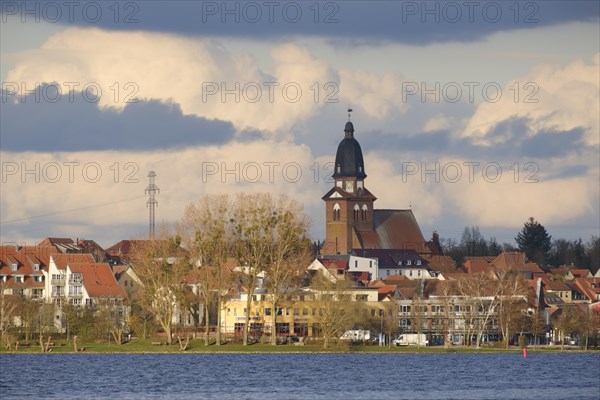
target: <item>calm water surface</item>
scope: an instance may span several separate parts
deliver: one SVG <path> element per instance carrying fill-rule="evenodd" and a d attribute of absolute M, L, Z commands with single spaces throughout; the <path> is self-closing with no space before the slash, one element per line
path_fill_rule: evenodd
<path fill-rule="evenodd" d="M 526 360 L 519 354 L 179 354 L 18 354 L 0 355 L 0 398 L 7 399 L 126 399 L 325 399 L 329 400 L 374 399 L 491 399 L 600 400 L 600 354 L 530 354 Z"/>

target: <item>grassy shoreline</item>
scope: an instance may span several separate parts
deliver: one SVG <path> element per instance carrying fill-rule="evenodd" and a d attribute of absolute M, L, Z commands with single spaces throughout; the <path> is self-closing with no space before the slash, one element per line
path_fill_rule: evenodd
<path fill-rule="evenodd" d="M 229 343 L 218 346 L 214 344 L 206 346 L 202 340 L 191 340 L 188 348 L 185 352 L 180 351 L 180 346 L 176 343 L 170 346 L 164 345 L 154 345 L 155 340 L 150 339 L 146 340 L 134 339 L 121 345 L 104 343 L 84 342 L 77 345 L 85 351 L 75 353 L 72 342 L 64 340 L 56 340 L 49 354 L 180 354 L 299 354 L 332 353 L 336 354 L 345 353 L 372 354 L 454 354 L 458 353 L 471 354 L 498 354 L 502 353 L 521 354 L 523 350 L 515 346 L 509 349 L 491 348 L 481 348 L 456 346 L 446 349 L 442 346 L 414 347 L 393 347 L 337 345 L 324 350 L 321 344 L 308 344 L 303 346 L 287 345 L 273 346 L 269 344 L 262 344 L 258 343 L 247 346 L 239 344 Z M 587 350 L 565 346 L 564 351 L 559 347 L 551 346 L 528 347 L 528 354 L 545 353 L 600 353 L 600 350 Z M 5 348 L 0 350 L 0 354 L 41 354 L 40 347 L 32 342 L 29 346 L 20 346 L 17 351 L 9 351 Z"/>

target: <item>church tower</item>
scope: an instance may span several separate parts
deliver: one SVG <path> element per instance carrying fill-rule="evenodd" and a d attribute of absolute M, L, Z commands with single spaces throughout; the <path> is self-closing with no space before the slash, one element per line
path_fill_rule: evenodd
<path fill-rule="evenodd" d="M 353 248 L 362 248 L 360 237 L 357 232 L 374 232 L 373 211 L 374 202 L 376 198 L 366 188 L 364 182 L 367 176 L 365 170 L 362 152 L 360 145 L 354 137 L 354 126 L 349 120 L 344 127 L 344 137 L 338 146 L 335 160 L 333 178 L 335 182 L 333 187 L 323 198 L 326 208 L 326 240 L 321 253 L 325 255 L 338 254 L 348 254 Z"/>

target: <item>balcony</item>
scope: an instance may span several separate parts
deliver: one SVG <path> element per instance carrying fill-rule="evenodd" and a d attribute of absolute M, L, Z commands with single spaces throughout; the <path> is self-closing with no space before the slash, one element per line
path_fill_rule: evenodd
<path fill-rule="evenodd" d="M 51 285 L 60 286 L 65 285 L 65 278 L 52 278 L 51 281 Z"/>
<path fill-rule="evenodd" d="M 69 293 L 69 298 L 74 299 L 78 299 L 82 298 L 83 294 L 81 293 Z"/>
<path fill-rule="evenodd" d="M 69 285 L 76 286 L 80 286 L 82 285 L 82 281 L 80 280 L 71 280 L 71 278 L 69 281 Z"/>
<path fill-rule="evenodd" d="M 60 298 L 64 297 L 65 294 L 62 292 L 54 292 L 51 294 L 52 298 Z"/>

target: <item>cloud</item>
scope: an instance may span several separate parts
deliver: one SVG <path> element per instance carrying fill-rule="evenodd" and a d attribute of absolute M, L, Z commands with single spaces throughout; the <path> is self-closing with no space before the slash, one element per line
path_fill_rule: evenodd
<path fill-rule="evenodd" d="M 56 103 L 41 100 L 36 102 L 35 93 L 24 96 L 21 103 L 18 96 L 6 95 L 5 91 L 6 99 L 3 103 L 3 117 L 0 123 L 2 148 L 8 151 L 55 151 L 59 152 L 89 150 L 141 150 L 162 149 L 209 144 L 223 143 L 233 139 L 236 131 L 230 122 L 208 119 L 191 115 L 183 115 L 179 105 L 152 100 L 128 104 L 120 111 L 113 108 L 100 109 L 93 103 L 85 101 L 81 93 L 71 93 L 74 102 L 69 101 L 70 94 L 64 92 Z M 38 88 L 40 93 L 49 93 L 53 85 L 43 85 Z M 55 92 L 47 98 L 54 98 L 59 94 Z"/>
<path fill-rule="evenodd" d="M 600 90 L 600 79 L 598 75 L 600 58 L 600 53 L 594 56 L 592 62 L 588 63 L 578 60 L 562 67 L 558 66 L 542 65 L 535 68 L 526 76 L 512 80 L 502 88 L 500 99 L 496 102 L 482 102 L 460 136 L 470 138 L 475 142 L 484 146 L 493 146 L 511 141 L 517 138 L 530 138 L 541 133 L 554 132 L 558 135 L 572 132 L 577 129 L 583 131 L 583 145 L 596 146 L 600 143 L 600 119 L 598 112 L 600 105 L 598 94 Z"/>
<path fill-rule="evenodd" d="M 533 28 L 571 21 L 597 20 L 599 10 L 597 2 L 583 1 L 542 1 L 519 4 L 517 8 L 512 3 L 487 1 L 471 3 L 456 2 L 364 1 L 340 2 L 246 2 L 228 1 L 176 2 L 144 1 L 122 3 L 115 7 L 108 3 L 94 3 L 93 11 L 83 13 L 83 5 L 76 4 L 71 18 L 67 6 L 62 6 L 62 17 L 55 21 L 66 25 L 135 31 L 142 30 L 168 32 L 173 34 L 272 39 L 288 38 L 300 35 L 328 37 L 338 46 L 350 47 L 358 42 L 376 45 L 385 41 L 419 44 L 436 42 L 443 43 L 454 41 L 472 42 L 499 31 Z M 36 10 L 40 2 L 16 2 L 16 10 L 8 12 L 19 15 L 19 7 Z M 100 9 L 101 18 L 95 18 L 96 7 Z"/>
<path fill-rule="evenodd" d="M 171 149 L 143 151 L 27 152 L 0 152 L 2 170 L 2 188 L 0 195 L 2 214 L 1 240 L 19 240 L 33 236 L 30 232 L 45 232 L 40 235 L 70 236 L 77 234 L 89 236 L 85 231 L 94 232 L 94 236 L 111 237 L 115 240 L 130 237 L 146 229 L 148 218 L 144 190 L 148 183 L 147 174 L 151 169 L 157 173 L 156 183 L 159 187 L 157 221 L 174 221 L 181 217 L 185 204 L 199 200 L 204 194 L 233 193 L 238 191 L 285 193 L 303 203 L 308 209 L 314 205 L 318 208 L 326 186 L 315 178 L 314 174 L 320 172 L 323 179 L 324 166 L 316 166 L 307 146 L 263 140 L 252 142 L 231 142 L 221 145 L 193 146 L 182 149 Z M 82 226 L 72 231 L 60 227 Z M 112 230 L 121 234 L 117 239 Z M 316 208 L 308 214 L 314 216 Z"/>
<path fill-rule="evenodd" d="M 337 88 L 335 76 L 326 63 L 313 57 L 305 48 L 292 44 L 283 44 L 272 49 L 274 65 L 272 73 L 261 70 L 255 58 L 245 54 L 236 55 L 230 53 L 216 41 L 207 39 L 192 39 L 163 34 L 140 32 L 114 32 L 97 29 L 69 28 L 50 37 L 40 48 L 17 55 L 15 67 L 8 73 L 7 82 L 21 90 L 23 86 L 30 90 L 43 82 L 56 82 L 63 87 L 73 86 L 78 90 L 100 87 L 98 106 L 103 109 L 110 108 L 122 110 L 127 106 L 126 95 L 133 95 L 140 100 L 178 103 L 183 114 L 208 119 L 230 120 L 238 130 L 255 129 L 271 132 L 284 132 L 296 122 L 309 117 L 319 106 L 325 95 L 325 86 L 330 82 Z"/>

